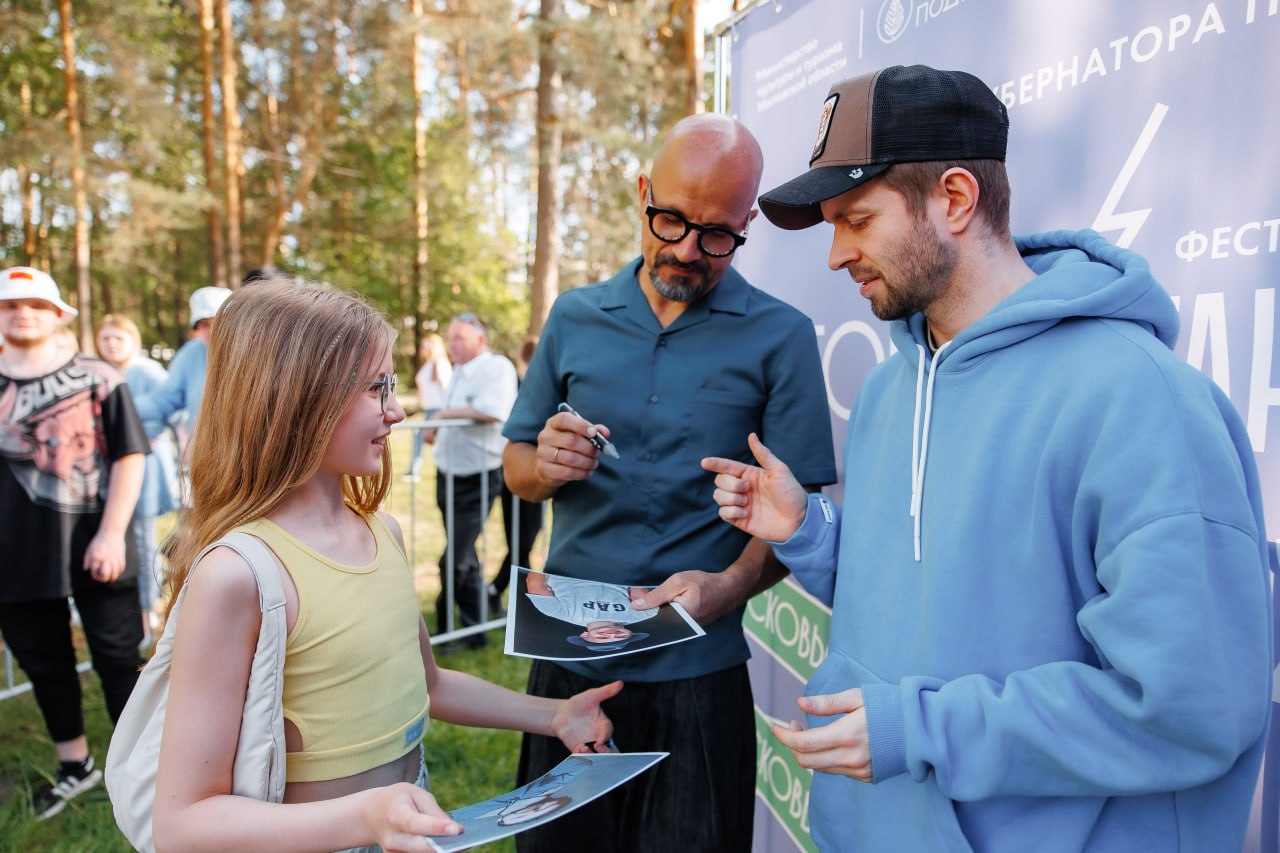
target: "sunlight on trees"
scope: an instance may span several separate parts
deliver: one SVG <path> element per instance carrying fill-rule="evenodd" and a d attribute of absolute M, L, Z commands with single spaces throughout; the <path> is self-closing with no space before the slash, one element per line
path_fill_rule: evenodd
<path fill-rule="evenodd" d="M 475 310 L 490 320 L 498 348 L 512 350 L 530 328 L 537 329 L 556 292 L 603 278 L 636 252 L 639 223 L 633 189 L 662 129 L 691 108 L 690 50 L 701 52 L 701 39 L 686 37 L 691 0 L 196 0 L 113 0 L 111 4 L 66 0 L 0 0 L 0 228 L 0 264 L 33 264 L 50 271 L 83 307 L 86 324 L 110 310 L 138 319 L 146 344 L 177 345 L 185 333 L 186 295 L 218 279 L 235 287 L 244 270 L 266 264 L 361 292 L 389 312 L 409 353 L 420 332 L 443 325 L 457 311 Z"/>

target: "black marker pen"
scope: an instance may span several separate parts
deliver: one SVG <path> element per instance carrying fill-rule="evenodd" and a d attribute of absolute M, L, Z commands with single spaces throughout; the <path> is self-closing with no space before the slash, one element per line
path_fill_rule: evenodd
<path fill-rule="evenodd" d="M 614 459 L 620 459 L 620 455 L 611 441 L 597 432 L 597 434 L 588 438 L 596 448 Z M 556 409 L 561 412 L 566 412 L 579 417 L 583 417 L 566 402 L 561 402 Z"/>

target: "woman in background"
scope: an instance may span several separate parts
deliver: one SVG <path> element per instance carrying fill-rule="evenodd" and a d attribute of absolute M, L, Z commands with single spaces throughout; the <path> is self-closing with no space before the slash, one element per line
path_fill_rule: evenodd
<path fill-rule="evenodd" d="M 419 405 L 423 418 L 428 418 L 444 405 L 446 389 L 452 375 L 452 370 L 444 340 L 438 333 L 430 332 L 422 339 L 419 349 L 419 366 L 414 378 Z M 424 442 L 424 430 L 415 430 L 413 434 L 412 453 L 409 474 L 404 478 L 411 482 L 417 482 L 420 475 Z"/>
<path fill-rule="evenodd" d="M 176 477 L 176 450 L 167 424 L 162 421 L 143 421 L 151 443 L 151 453 L 146 456 L 145 476 L 132 521 L 139 577 L 139 593 L 144 630 L 144 645 L 150 644 L 154 611 L 158 591 L 160 572 L 156 558 L 157 551 L 155 530 L 156 518 L 178 508 Z M 100 357 L 122 373 L 133 397 L 141 396 L 161 384 L 167 376 L 165 368 L 141 353 L 141 338 L 136 324 L 125 315 L 108 314 L 101 319 L 97 332 L 96 343 Z"/>

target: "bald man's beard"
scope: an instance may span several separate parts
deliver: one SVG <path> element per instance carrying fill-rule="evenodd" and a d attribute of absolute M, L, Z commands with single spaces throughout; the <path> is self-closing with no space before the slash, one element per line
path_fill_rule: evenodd
<path fill-rule="evenodd" d="M 658 253 L 648 275 L 654 288 L 663 298 L 674 302 L 691 303 L 705 296 L 715 284 L 711 279 L 708 264 L 702 259 L 687 264 L 679 261 L 671 253 Z M 665 279 L 660 275 L 659 270 L 664 266 L 681 273 L 682 283 L 676 283 Z"/>

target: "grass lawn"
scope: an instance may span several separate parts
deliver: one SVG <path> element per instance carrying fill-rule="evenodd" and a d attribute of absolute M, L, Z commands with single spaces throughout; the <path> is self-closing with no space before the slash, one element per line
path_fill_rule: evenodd
<path fill-rule="evenodd" d="M 11 851 L 126 852 L 131 849 L 116 829 L 105 790 L 102 786 L 75 799 L 60 815 L 39 824 L 30 819 L 29 794 L 55 767 L 56 759 L 33 698 L 29 692 L 0 703 L 0 853 Z M 519 733 L 465 728 L 433 721 L 426 736 L 426 751 L 433 791 L 444 808 L 458 807 L 514 788 Z M 435 562 L 443 549 L 443 529 L 434 501 L 433 472 L 428 451 L 421 484 L 396 483 L 386 509 L 399 519 L 408 541 L 413 531 L 417 587 L 429 627 L 434 625 L 433 605 L 439 586 Z M 530 662 L 501 654 L 501 632 L 493 632 L 489 648 L 476 651 L 436 647 L 441 665 L 466 671 L 522 691 Z M 82 676 L 87 735 L 99 767 L 104 762 L 111 729 L 95 674 Z M 499 512 L 494 510 L 484 536 L 486 576 L 492 578 L 505 550 Z M 407 470 L 410 440 L 408 432 L 396 431 L 392 445 L 397 471 Z M 509 839 L 473 849 L 487 853 L 515 850 Z M 535 563 L 540 564 L 545 552 L 535 553 Z M 417 521 L 411 525 L 411 510 Z"/>

